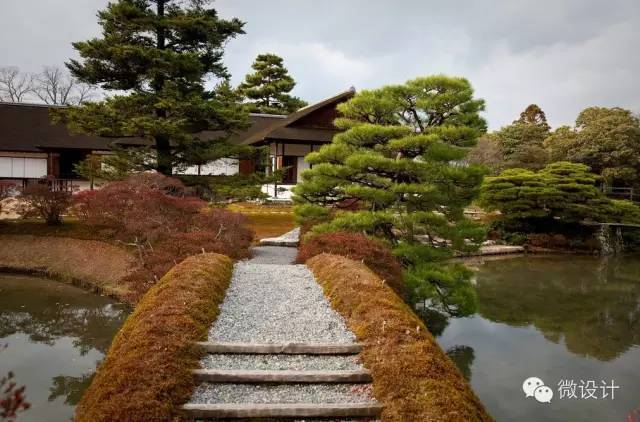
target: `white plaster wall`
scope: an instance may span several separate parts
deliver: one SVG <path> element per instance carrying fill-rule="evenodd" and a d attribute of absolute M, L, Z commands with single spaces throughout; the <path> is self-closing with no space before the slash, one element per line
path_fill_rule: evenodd
<path fill-rule="evenodd" d="M 2 157 L 0 158 L 0 177 L 31 178 L 39 178 L 47 176 L 47 158 Z"/>
<path fill-rule="evenodd" d="M 239 171 L 239 162 L 235 159 L 220 159 L 200 167 L 200 175 L 236 175 Z M 191 166 L 181 172 L 177 172 L 177 174 L 190 175 L 198 175 L 198 170 L 197 166 Z"/>

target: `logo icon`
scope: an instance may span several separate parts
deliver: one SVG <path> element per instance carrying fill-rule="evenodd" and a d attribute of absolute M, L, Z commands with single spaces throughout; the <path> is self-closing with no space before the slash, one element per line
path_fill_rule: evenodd
<path fill-rule="evenodd" d="M 543 403 L 550 403 L 553 396 L 553 390 L 549 387 L 544 385 L 544 382 L 539 378 L 535 377 L 531 377 L 526 379 L 523 383 L 522 388 L 527 398 L 534 397 L 538 402 Z"/>

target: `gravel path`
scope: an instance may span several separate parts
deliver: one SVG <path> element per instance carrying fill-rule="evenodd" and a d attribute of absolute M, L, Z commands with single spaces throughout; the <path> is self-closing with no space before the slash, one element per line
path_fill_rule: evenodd
<path fill-rule="evenodd" d="M 261 245 L 272 246 L 283 246 L 296 247 L 299 242 L 300 232 L 300 228 L 298 227 L 280 236 L 272 238 L 266 238 L 261 240 L 260 243 Z"/>
<path fill-rule="evenodd" d="M 269 343 L 294 342 L 353 343 L 356 337 L 346 328 L 343 318 L 331 308 L 320 287 L 315 281 L 312 274 L 305 265 L 262 264 L 253 262 L 277 261 L 278 250 L 292 248 L 280 248 L 268 252 L 271 247 L 261 247 L 256 256 L 256 261 L 252 260 L 238 262 L 235 266 L 231 284 L 221 308 L 221 312 L 209 334 L 209 341 Z M 282 261 L 289 258 L 281 257 Z"/>
<path fill-rule="evenodd" d="M 287 343 L 291 342 L 348 344 L 356 341 L 355 335 L 348 330 L 342 317 L 331 308 L 320 287 L 307 267 L 303 265 L 291 265 L 297 253 L 296 248 L 273 246 L 260 246 L 252 249 L 253 255 L 252 259 L 235 263 L 231 284 L 224 299 L 219 317 L 210 330 L 209 342 L 271 343 Z M 191 403 L 357 403 L 374 401 L 370 384 L 249 384 L 203 383 L 193 392 Z M 363 368 L 355 355 L 295 355 L 273 354 L 262 355 L 240 354 L 209 354 L 200 361 L 203 369 L 248 370 L 357 370 Z"/>
<path fill-rule="evenodd" d="M 357 370 L 361 368 L 356 356 L 346 355 L 347 356 L 333 355 L 234 355 L 212 354 L 205 357 L 201 362 L 203 369 L 218 369 L 223 368 L 227 370 L 335 370 Z"/>
<path fill-rule="evenodd" d="M 194 394 L 200 398 L 199 402 L 208 404 L 248 402 L 255 403 L 356 403 L 373 401 L 368 386 L 361 386 L 350 384 L 287 384 L 279 385 L 259 384 L 225 384 L 211 383 L 207 385 L 200 385 Z"/>

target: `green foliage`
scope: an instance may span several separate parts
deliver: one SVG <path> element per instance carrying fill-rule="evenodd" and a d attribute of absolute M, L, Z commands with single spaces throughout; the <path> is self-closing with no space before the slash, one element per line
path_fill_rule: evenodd
<path fill-rule="evenodd" d="M 202 157 L 209 139 L 201 139 L 195 135 L 205 130 L 228 133 L 246 126 L 248 117 L 224 84 L 211 91 L 206 90 L 204 81 L 214 78 L 229 78 L 222 61 L 223 47 L 228 40 L 243 32 L 243 23 L 236 19 L 221 20 L 214 9 L 206 8 L 204 1 L 183 2 L 175 0 L 118 0 L 108 4 L 105 10 L 98 13 L 99 23 L 102 27 L 102 37 L 72 44 L 80 56 L 80 60 L 71 60 L 67 65 L 74 77 L 83 82 L 99 86 L 103 89 L 117 93 L 102 101 L 54 111 L 54 119 L 65 123 L 73 130 L 102 136 L 143 138 L 153 149 L 153 153 L 140 163 L 137 152 L 132 152 L 134 164 L 154 169 L 164 174 L 171 174 L 175 166 L 192 164 L 193 156 Z M 125 149 L 119 155 L 126 159 Z"/>
<path fill-rule="evenodd" d="M 226 204 L 235 202 L 266 199 L 269 196 L 261 191 L 261 185 L 268 183 L 273 183 L 273 176 L 268 176 L 258 173 L 254 173 L 249 175 L 243 175 L 239 174 L 233 175 L 201 176 L 179 176 L 179 179 L 185 183 L 185 185 L 195 188 L 198 196 L 214 204 Z"/>
<path fill-rule="evenodd" d="M 606 182 L 613 185 L 636 186 L 640 183 L 640 119 L 628 110 L 617 108 L 590 107 L 582 111 L 578 117 L 574 128 L 564 126 L 556 130 L 545 142 L 553 160 L 564 160 L 586 164 L 596 173 L 602 176 Z"/>
<path fill-rule="evenodd" d="M 469 281 L 474 273 L 462 264 L 442 265 L 435 265 L 431 263 L 420 263 L 405 274 L 405 282 L 415 301 L 427 298 L 432 298 L 432 304 L 438 310 L 452 316 L 466 316 L 474 313 L 476 309 L 476 294 L 474 288 Z"/>
<path fill-rule="evenodd" d="M 274 54 L 259 54 L 252 65 L 253 73 L 247 74 L 244 82 L 240 84 L 237 91 L 242 96 L 248 99 L 247 109 L 252 112 L 272 114 L 289 114 L 305 106 L 306 102 L 297 97 L 289 95 L 290 91 L 296 86 L 294 79 L 288 74 L 288 70 L 284 66 L 282 58 Z"/>
<path fill-rule="evenodd" d="M 298 219 L 304 224 L 312 220 L 323 222 L 312 229 L 316 233 L 343 231 L 362 232 L 370 236 L 385 239 L 397 249 L 399 258 L 408 266 L 408 278 L 415 293 L 412 297 L 431 300 L 452 311 L 464 313 L 471 309 L 469 295 L 459 291 L 469 276 L 452 267 L 433 264 L 432 271 L 425 271 L 424 263 L 411 260 L 402 255 L 426 242 L 432 253 L 423 255 L 432 262 L 449 255 L 451 251 L 466 251 L 479 247 L 484 231 L 464 217 L 463 210 L 477 195 L 485 171 L 479 166 L 462 164 L 468 149 L 486 129 L 486 124 L 479 114 L 485 105 L 482 100 L 474 99 L 472 87 L 466 79 L 438 75 L 411 80 L 404 84 L 359 93 L 349 101 L 338 106 L 343 116 L 335 123 L 346 131 L 335 136 L 333 142 L 308 155 L 306 159 L 314 167 L 302 173 L 303 182 L 294 188 Z M 319 212 L 320 207 L 333 207 L 338 210 L 344 204 L 351 204 L 355 212 Z M 441 284 L 435 280 L 442 276 Z"/>
<path fill-rule="evenodd" d="M 549 161 L 548 153 L 544 147 L 544 141 L 549 135 L 550 126 L 547 123 L 545 114 L 537 105 L 531 104 L 522 112 L 519 119 L 495 132 L 490 135 L 498 145 L 502 158 L 504 168 L 526 168 L 536 170 L 545 166 Z"/>
<path fill-rule="evenodd" d="M 487 177 L 482 187 L 480 202 L 487 210 L 499 210 L 504 220 L 511 221 L 516 226 L 531 220 L 546 220 L 548 225 L 554 222 L 578 223 L 586 219 L 601 222 L 612 222 L 635 223 L 640 222 L 640 208 L 627 201 L 614 201 L 604 196 L 596 185 L 600 177 L 588 171 L 588 167 L 582 164 L 563 162 L 556 162 L 548 165 L 538 172 L 524 169 L 510 169 L 495 177 Z"/>

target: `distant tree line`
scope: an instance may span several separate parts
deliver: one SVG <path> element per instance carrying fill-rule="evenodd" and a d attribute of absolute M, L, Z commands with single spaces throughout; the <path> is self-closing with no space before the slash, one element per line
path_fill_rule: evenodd
<path fill-rule="evenodd" d="M 485 165 L 494 176 L 507 169 L 520 168 L 531 170 L 539 170 L 554 162 L 567 161 L 586 165 L 594 173 L 601 176 L 601 181 L 607 185 L 627 187 L 640 186 L 640 118 L 628 110 L 621 108 L 589 107 L 582 111 L 576 119 L 574 126 L 562 126 L 552 131 L 547 122 L 546 115 L 539 106 L 532 104 L 522 112 L 520 118 L 496 131 L 485 135 L 479 139 L 478 144 L 469 154 L 469 162 Z"/>

